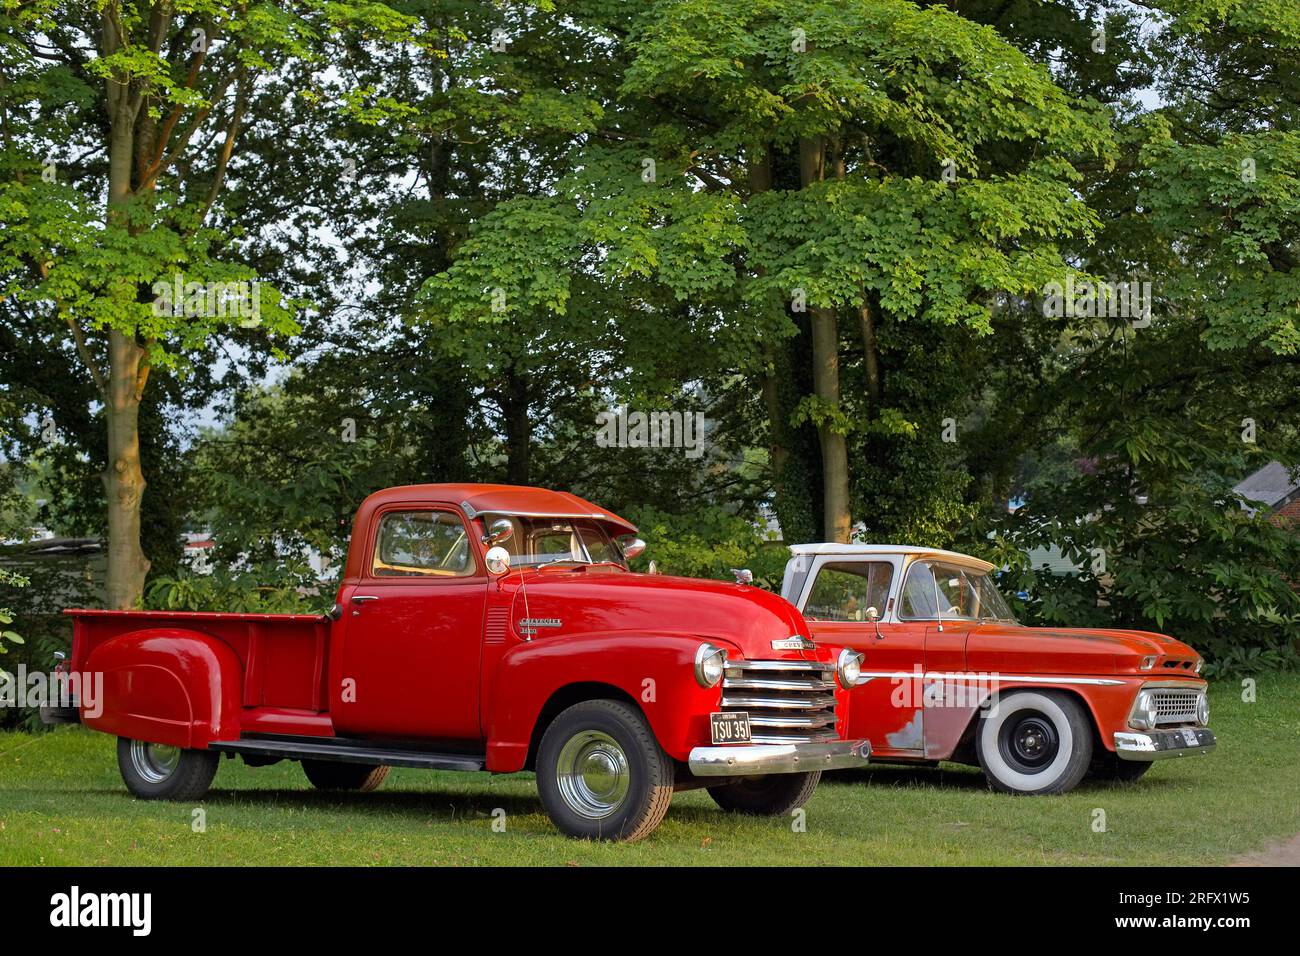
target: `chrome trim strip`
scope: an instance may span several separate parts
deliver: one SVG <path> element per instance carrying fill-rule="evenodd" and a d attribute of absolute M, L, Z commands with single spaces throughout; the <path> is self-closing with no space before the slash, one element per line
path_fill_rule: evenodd
<path fill-rule="evenodd" d="M 919 675 L 911 671 L 862 671 L 861 676 L 866 679 L 881 678 L 913 678 L 919 676 L 924 680 L 975 681 L 983 683 L 996 682 L 1013 682 L 1069 684 L 1108 686 L 1122 685 L 1126 681 L 1118 679 L 1072 676 L 1030 675 L 1011 675 L 988 672 L 979 673 L 971 672 L 961 673 L 927 672 Z"/>
<path fill-rule="evenodd" d="M 691 750 L 688 759 L 688 767 L 695 776 L 740 776 L 775 773 L 787 773 L 858 768 L 865 765 L 870 755 L 870 745 L 866 740 L 836 741 L 824 743 L 765 744 L 697 747 Z"/>

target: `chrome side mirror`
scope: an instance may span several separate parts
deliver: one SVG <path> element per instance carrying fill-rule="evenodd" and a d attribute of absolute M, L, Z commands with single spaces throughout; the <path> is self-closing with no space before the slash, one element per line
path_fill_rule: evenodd
<path fill-rule="evenodd" d="M 513 536 L 514 528 L 513 524 L 508 518 L 499 518 L 492 522 L 482 540 L 485 545 L 494 546 L 509 540 Z"/>
<path fill-rule="evenodd" d="M 501 576 L 508 572 L 510 567 L 510 554 L 504 547 L 493 546 L 486 553 L 486 562 L 489 573 L 494 576 Z"/>
<path fill-rule="evenodd" d="M 634 538 L 622 545 L 622 551 L 625 558 L 630 561 L 643 553 L 646 548 L 646 544 L 641 538 Z"/>
<path fill-rule="evenodd" d="M 879 620 L 880 616 L 879 610 L 873 606 L 869 606 L 865 612 L 866 620 L 873 623 Z"/>

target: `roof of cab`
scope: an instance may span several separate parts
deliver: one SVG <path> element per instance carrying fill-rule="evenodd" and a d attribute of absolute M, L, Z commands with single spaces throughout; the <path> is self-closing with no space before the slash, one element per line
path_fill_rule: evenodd
<path fill-rule="evenodd" d="M 632 534 L 638 530 L 634 525 L 609 511 L 570 493 L 533 487 L 501 484 L 447 483 L 399 486 L 375 492 L 363 502 L 362 509 L 366 510 L 392 503 L 415 501 L 441 501 L 460 505 L 471 519 L 486 514 L 549 517 L 587 518 L 612 526 L 616 534 Z"/>
<path fill-rule="evenodd" d="M 946 559 L 977 566 L 985 570 L 991 570 L 996 566 L 989 562 L 962 553 L 939 549 L 893 544 L 849 544 L 829 542 L 790 545 L 789 550 L 794 555 L 895 555 L 900 554 L 924 556 Z"/>

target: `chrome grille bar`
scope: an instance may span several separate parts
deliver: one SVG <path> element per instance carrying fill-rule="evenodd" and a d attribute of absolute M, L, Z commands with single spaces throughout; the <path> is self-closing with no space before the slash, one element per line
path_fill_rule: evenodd
<path fill-rule="evenodd" d="M 835 705 L 835 669 L 833 664 L 801 661 L 729 661 L 724 668 L 721 704 L 723 711 L 746 711 L 749 715 L 753 742 L 771 744 L 831 741 L 837 739 Z"/>

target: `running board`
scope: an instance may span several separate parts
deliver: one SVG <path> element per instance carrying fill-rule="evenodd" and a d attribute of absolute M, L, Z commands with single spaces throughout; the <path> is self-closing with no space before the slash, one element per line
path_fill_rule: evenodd
<path fill-rule="evenodd" d="M 219 741 L 210 743 L 208 749 L 220 752 L 246 754 L 294 759 L 314 759 L 344 762 L 455 771 L 482 771 L 485 766 L 485 757 L 472 754 L 444 753 L 397 747 L 376 746 L 354 740 L 333 741 L 329 739 L 245 737 L 235 741 Z"/>

